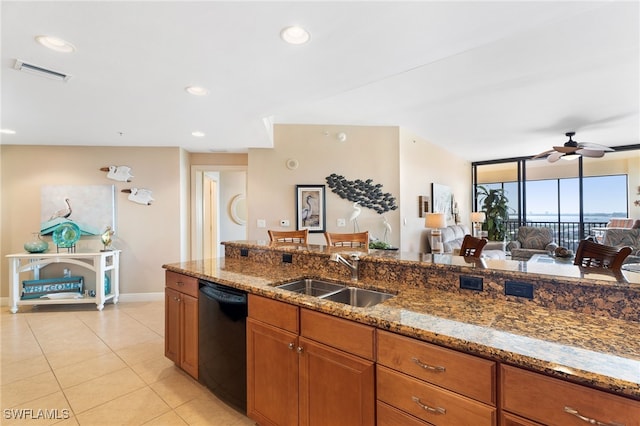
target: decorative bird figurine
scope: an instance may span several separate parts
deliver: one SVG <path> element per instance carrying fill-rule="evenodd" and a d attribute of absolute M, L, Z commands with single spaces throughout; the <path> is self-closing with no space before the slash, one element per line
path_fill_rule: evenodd
<path fill-rule="evenodd" d="M 72 209 L 70 203 L 69 198 L 65 198 L 64 200 L 67 206 L 68 207 L 60 210 L 59 210 L 52 214 L 49 220 L 52 220 L 58 218 L 68 218 L 72 213 Z"/>
<path fill-rule="evenodd" d="M 100 168 L 100 170 L 108 172 L 107 174 L 107 178 L 118 181 L 127 182 L 131 182 L 131 178 L 134 176 L 130 173 L 132 169 L 128 166 L 117 166 L 111 165 L 111 166 Z"/>
<path fill-rule="evenodd" d="M 383 224 L 385 228 L 384 234 L 383 237 L 383 241 L 386 243 L 388 243 L 388 235 L 392 233 L 392 229 L 391 226 L 387 220 L 387 219 L 384 215 L 383 218 Z"/>
<path fill-rule="evenodd" d="M 101 235 L 101 240 L 103 244 L 104 247 L 102 251 L 109 251 L 112 249 L 110 248 L 112 241 L 112 237 L 114 234 L 114 232 L 110 226 L 107 226 L 105 231 Z"/>
<path fill-rule="evenodd" d="M 154 200 L 152 197 L 152 190 L 141 188 L 133 188 L 129 189 L 124 189 L 120 191 L 124 193 L 129 193 L 128 200 L 141 204 L 146 205 L 151 205 Z"/>
<path fill-rule="evenodd" d="M 359 232 L 359 228 L 357 220 L 357 218 L 361 213 L 361 209 L 358 204 L 360 203 L 356 202 L 353 205 L 353 211 L 350 216 L 349 220 L 354 222 L 354 233 Z"/>

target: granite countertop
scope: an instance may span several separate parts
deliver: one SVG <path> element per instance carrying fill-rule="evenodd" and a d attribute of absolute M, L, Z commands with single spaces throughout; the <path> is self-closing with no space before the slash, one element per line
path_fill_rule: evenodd
<path fill-rule="evenodd" d="M 396 293 L 395 297 L 370 308 L 359 308 L 278 289 L 273 286 L 303 277 L 297 269 L 288 264 L 271 265 L 245 259 L 219 258 L 162 265 L 165 269 L 199 278 L 208 279 L 253 293 L 373 326 L 454 349 L 537 371 L 640 400 L 640 323 L 568 311 L 528 306 L 524 310 L 522 304 L 427 288 L 393 288 L 384 283 L 366 279 L 356 282 L 357 286 L 377 288 Z"/>

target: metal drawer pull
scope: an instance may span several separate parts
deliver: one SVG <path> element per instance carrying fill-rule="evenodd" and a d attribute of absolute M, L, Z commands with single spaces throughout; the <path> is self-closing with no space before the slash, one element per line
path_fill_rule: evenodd
<path fill-rule="evenodd" d="M 439 372 L 443 372 L 447 369 L 446 368 L 441 366 L 433 366 L 426 364 L 422 363 L 418 358 L 412 357 L 412 361 L 416 364 L 424 369 Z"/>
<path fill-rule="evenodd" d="M 590 424 L 601 426 L 624 426 L 626 425 L 614 422 L 601 422 L 595 419 L 590 418 L 582 415 L 576 410 L 570 407 L 566 406 L 565 405 L 564 410 L 567 413 L 575 416 L 581 420 Z"/>
<path fill-rule="evenodd" d="M 424 410 L 435 414 L 446 414 L 446 409 L 439 407 L 431 407 L 427 405 L 422 403 L 418 397 L 414 396 L 412 396 L 412 400 L 419 406 Z"/>

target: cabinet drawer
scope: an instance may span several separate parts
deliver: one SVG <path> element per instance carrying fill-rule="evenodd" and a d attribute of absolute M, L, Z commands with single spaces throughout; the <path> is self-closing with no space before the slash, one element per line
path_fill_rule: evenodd
<path fill-rule="evenodd" d="M 501 365 L 501 399 L 503 409 L 544 424 L 569 426 L 573 425 L 580 426 L 590 421 L 578 419 L 577 414 L 588 419 L 593 419 L 593 425 L 597 421 L 607 424 L 621 424 L 627 426 L 640 426 L 640 402 L 553 378 L 514 367 Z M 577 410 L 575 414 L 568 413 L 565 409 Z"/>
<path fill-rule="evenodd" d="M 495 379 L 496 363 L 494 362 L 406 337 L 383 331 L 378 329 L 377 336 L 377 359 L 378 363 L 426 381 L 475 399 L 492 405 L 496 404 Z"/>
<path fill-rule="evenodd" d="M 248 304 L 248 316 L 255 319 L 282 329 L 298 334 L 299 328 L 298 323 L 298 308 L 293 305 L 278 301 L 250 294 L 249 293 Z"/>
<path fill-rule="evenodd" d="M 423 420 L 437 426 L 458 426 L 462 425 L 485 426 L 496 426 L 496 409 L 492 407 L 430 384 L 402 374 L 382 366 L 377 366 L 377 390 L 378 400 L 382 401 Z"/>
<path fill-rule="evenodd" d="M 301 335 L 308 338 L 328 345 L 333 347 L 370 360 L 374 360 L 374 338 L 375 328 L 351 321 L 312 311 L 305 309 L 301 309 Z"/>
<path fill-rule="evenodd" d="M 379 401 L 377 403 L 377 419 L 376 426 L 429 426 L 429 424 L 418 419 L 383 402 Z"/>
<path fill-rule="evenodd" d="M 192 296 L 198 298 L 198 290 L 199 290 L 197 278 L 192 277 L 170 271 L 166 270 L 166 286 L 170 288 L 174 289 L 178 291 Z"/>

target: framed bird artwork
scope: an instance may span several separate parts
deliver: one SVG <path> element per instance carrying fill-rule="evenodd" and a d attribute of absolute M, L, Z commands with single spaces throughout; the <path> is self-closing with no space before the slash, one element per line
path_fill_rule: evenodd
<path fill-rule="evenodd" d="M 297 230 L 307 229 L 311 232 L 316 233 L 321 233 L 326 231 L 326 222 L 325 218 L 326 208 L 325 185 L 296 185 L 296 218 Z"/>

